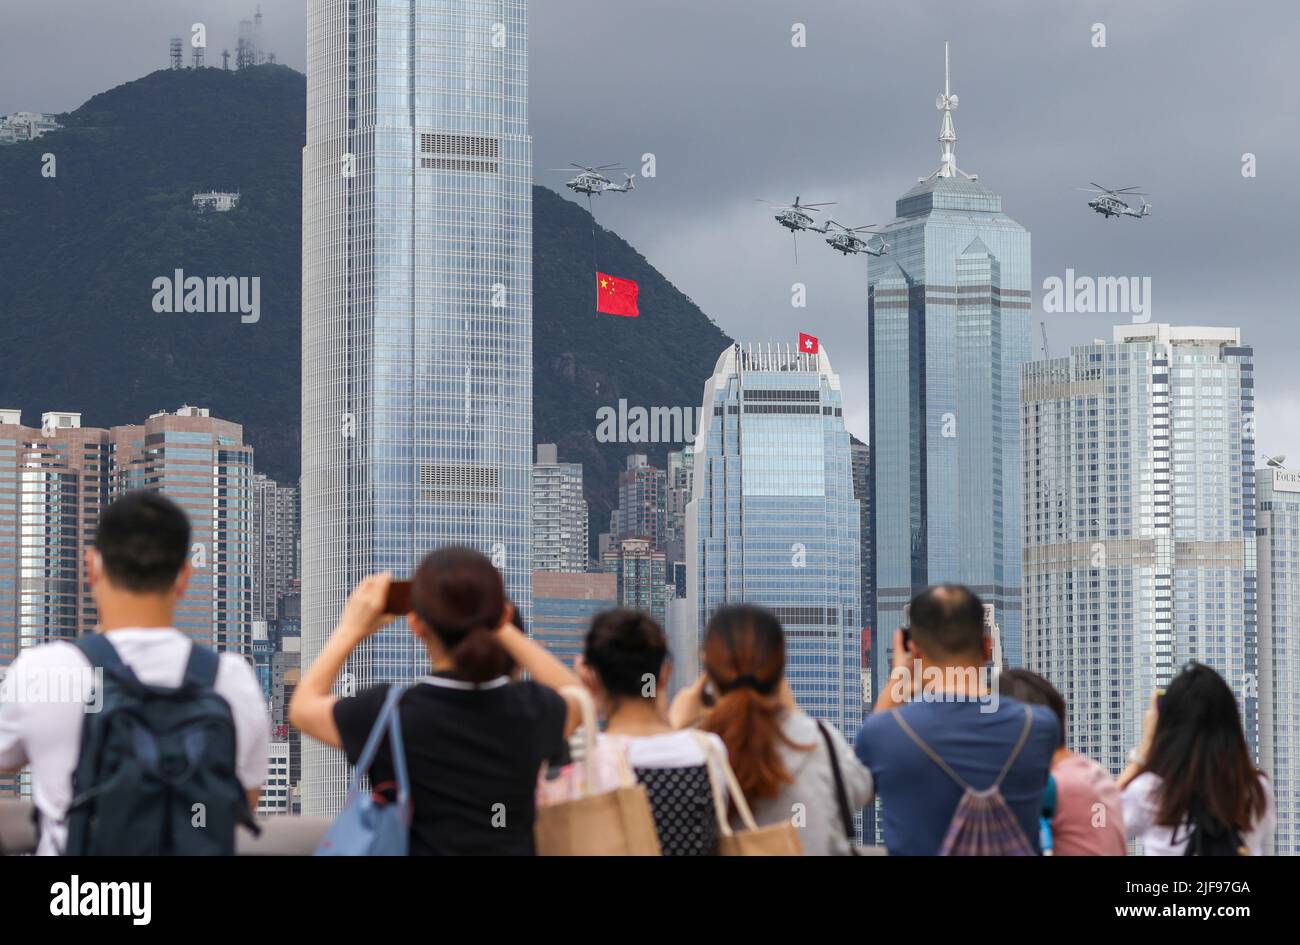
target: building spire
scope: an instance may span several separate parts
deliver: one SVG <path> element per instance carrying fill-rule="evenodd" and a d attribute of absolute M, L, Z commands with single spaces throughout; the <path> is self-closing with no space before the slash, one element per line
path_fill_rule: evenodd
<path fill-rule="evenodd" d="M 951 93 L 949 62 L 949 43 L 945 40 L 945 90 L 936 98 L 936 106 L 943 114 L 939 140 L 942 150 L 942 163 L 935 175 L 942 177 L 966 176 L 957 168 L 955 161 L 955 143 L 957 139 L 951 113 L 958 107 L 959 99 L 957 95 Z"/>

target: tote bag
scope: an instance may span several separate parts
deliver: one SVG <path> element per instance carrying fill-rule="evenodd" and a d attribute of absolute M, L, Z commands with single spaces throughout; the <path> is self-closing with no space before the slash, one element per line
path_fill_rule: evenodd
<path fill-rule="evenodd" d="M 647 792 L 636 780 L 621 751 L 621 784 L 610 790 L 598 790 L 596 782 L 596 712 L 590 693 L 578 687 L 567 687 L 562 691 L 576 696 L 581 706 L 584 751 L 582 759 L 566 767 L 566 780 L 578 782 L 577 797 L 553 800 L 548 794 L 544 771 L 539 777 L 534 833 L 536 853 L 543 856 L 660 856 L 661 851 Z"/>
<path fill-rule="evenodd" d="M 719 751 L 712 740 L 697 732 L 695 736 L 704 752 L 712 788 L 719 831 L 718 856 L 801 856 L 804 852 L 794 824 L 789 820 L 761 827 L 756 824 L 750 808 L 725 754 Z M 727 799 L 728 794 L 743 825 L 742 831 L 734 831 L 730 824 Z M 715 769 L 720 771 L 724 784 L 718 784 Z"/>

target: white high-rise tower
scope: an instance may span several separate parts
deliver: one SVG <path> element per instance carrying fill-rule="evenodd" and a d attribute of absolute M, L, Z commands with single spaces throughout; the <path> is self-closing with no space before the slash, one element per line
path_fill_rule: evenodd
<path fill-rule="evenodd" d="M 353 585 L 366 574 L 386 569 L 405 575 L 428 550 L 450 543 L 471 545 L 489 555 L 504 573 L 509 593 L 526 619 L 530 612 L 531 332 L 531 143 L 527 122 L 527 0 L 310 0 L 308 5 L 307 134 L 303 165 L 302 512 L 304 661 L 317 656 Z M 423 648 L 396 622 L 371 639 L 348 664 L 343 683 L 350 688 L 416 676 L 425 663 Z M 329 813 L 341 806 L 347 770 L 340 752 L 304 744 L 303 813 Z"/>

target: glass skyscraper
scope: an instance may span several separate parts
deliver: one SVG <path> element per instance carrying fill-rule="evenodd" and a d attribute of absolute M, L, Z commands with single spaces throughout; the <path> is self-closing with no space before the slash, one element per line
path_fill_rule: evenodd
<path fill-rule="evenodd" d="M 1256 471 L 1256 513 L 1259 652 L 1259 761 L 1261 769 L 1270 777 L 1276 802 L 1277 828 L 1269 852 L 1284 855 L 1300 855 L 1300 472 L 1272 466 Z"/>
<path fill-rule="evenodd" d="M 510 595 L 526 619 L 530 615 L 531 321 L 531 143 L 527 122 L 527 2 L 521 0 L 313 0 L 308 5 L 306 146 L 303 153 L 302 508 L 304 662 L 317 656 L 353 585 L 367 573 L 385 569 L 405 575 L 425 552 L 455 542 L 482 549 L 502 569 Z M 396 622 L 367 643 L 348 664 L 342 685 L 349 691 L 377 682 L 411 679 L 426 662 L 422 646 Z M 346 773 L 341 754 L 310 742 L 304 749 L 304 814 L 330 814 L 342 803 Z"/>
<path fill-rule="evenodd" d="M 787 675 L 800 707 L 815 717 L 836 725 L 852 740 L 862 718 L 860 666 L 861 582 L 859 555 L 859 505 L 854 497 L 849 436 L 844 423 L 841 386 L 825 351 L 812 355 L 776 345 L 735 346 L 723 351 L 705 388 L 694 452 L 694 488 L 686 513 L 689 600 L 700 636 L 714 610 L 726 603 L 751 603 L 773 610 L 786 629 Z"/>
<path fill-rule="evenodd" d="M 1068 357 L 1034 361 L 1023 368 L 1025 665 L 1049 679 L 1065 697 L 1069 713 L 1069 746 L 1118 774 L 1139 737 L 1152 693 L 1191 659 L 1214 667 L 1237 693 L 1252 751 L 1257 733 L 1256 555 L 1252 353 L 1234 328 L 1185 328 L 1153 324 L 1115 327 L 1112 342 L 1075 346 Z"/>
<path fill-rule="evenodd" d="M 1021 663 L 1019 435 L 1019 368 L 1030 354 L 1031 258 L 1029 231 L 1002 212 L 1001 198 L 955 165 L 952 115 L 957 96 L 940 94 L 942 164 L 896 201 L 896 219 L 880 229 L 890 248 L 887 255 L 869 259 L 868 298 L 872 535 L 875 604 L 873 653 L 875 692 L 879 692 L 903 609 L 914 592 L 934 583 L 958 582 L 971 586 L 994 611 L 1009 666 Z"/>

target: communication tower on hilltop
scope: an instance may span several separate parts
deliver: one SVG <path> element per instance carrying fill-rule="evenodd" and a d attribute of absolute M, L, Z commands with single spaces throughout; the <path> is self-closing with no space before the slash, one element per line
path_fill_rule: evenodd
<path fill-rule="evenodd" d="M 179 37 L 173 37 L 170 41 L 170 68 L 173 70 L 180 70 L 183 66 L 183 40 Z"/>

